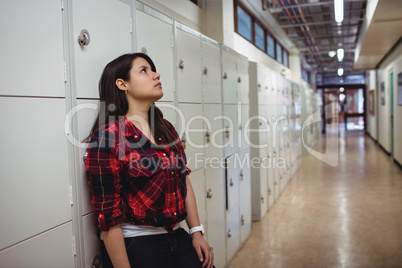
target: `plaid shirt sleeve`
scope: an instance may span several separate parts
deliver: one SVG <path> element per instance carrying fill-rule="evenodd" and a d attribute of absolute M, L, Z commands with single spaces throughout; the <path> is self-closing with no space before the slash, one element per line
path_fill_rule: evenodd
<path fill-rule="evenodd" d="M 114 133 L 110 128 L 106 129 L 100 129 L 93 135 L 93 141 L 88 148 L 87 151 L 86 167 L 89 172 L 89 183 L 91 190 L 91 202 L 98 219 L 98 226 L 101 231 L 108 231 L 110 227 L 114 226 L 124 221 L 126 217 L 123 204 L 122 203 L 120 177 L 123 166 L 118 157 L 118 148 Z"/>

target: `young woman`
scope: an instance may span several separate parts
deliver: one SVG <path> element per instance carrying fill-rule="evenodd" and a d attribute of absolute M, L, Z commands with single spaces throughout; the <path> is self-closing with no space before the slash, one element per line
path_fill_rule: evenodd
<path fill-rule="evenodd" d="M 153 103 L 163 96 L 162 85 L 154 64 L 146 54 L 135 53 L 122 55 L 108 64 L 104 70 L 99 83 L 100 105 L 98 116 L 87 140 L 90 144 L 87 151 L 86 167 L 90 174 L 89 182 L 94 210 L 97 217 L 97 225 L 100 232 L 103 267 L 136 267 L 156 268 L 181 267 L 185 268 L 200 267 L 213 267 L 213 252 L 203 237 L 203 229 L 198 216 L 195 197 L 188 175 L 191 171 L 186 167 L 186 157 L 179 137 L 172 124 L 165 120 L 161 112 Z M 179 222 L 185 219 L 190 229 L 190 234 L 178 226 Z"/>

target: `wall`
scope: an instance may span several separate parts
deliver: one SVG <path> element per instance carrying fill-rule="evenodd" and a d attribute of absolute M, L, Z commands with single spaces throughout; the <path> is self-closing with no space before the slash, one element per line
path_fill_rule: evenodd
<path fill-rule="evenodd" d="M 397 77 L 400 72 L 402 72 L 402 41 L 399 41 L 399 44 L 394 47 L 394 48 L 381 63 L 377 71 L 378 71 L 377 89 L 379 90 L 382 82 L 385 82 L 385 105 L 381 105 L 381 94 L 378 94 L 378 123 L 378 142 L 387 152 L 391 152 L 390 143 L 391 145 L 390 118 L 390 103 L 391 99 L 390 92 L 390 72 L 394 72 L 394 97 L 393 95 L 394 103 L 394 154 L 395 152 L 394 158 L 400 163 L 402 163 L 402 140 L 399 133 L 402 133 L 402 106 L 397 106 Z"/>
<path fill-rule="evenodd" d="M 367 105 L 367 118 L 366 125 L 367 123 L 366 129 L 368 134 L 375 140 L 377 140 L 377 121 L 376 117 L 377 111 L 377 103 L 378 103 L 376 98 L 378 91 L 377 93 L 376 87 L 377 83 L 376 80 L 376 76 L 377 74 L 375 70 L 372 70 L 367 72 L 366 80 L 367 100 L 366 99 Z M 370 112 L 370 105 L 369 103 L 371 99 L 370 100 L 370 95 L 369 95 L 372 90 L 374 93 L 374 114 L 373 116 Z"/>

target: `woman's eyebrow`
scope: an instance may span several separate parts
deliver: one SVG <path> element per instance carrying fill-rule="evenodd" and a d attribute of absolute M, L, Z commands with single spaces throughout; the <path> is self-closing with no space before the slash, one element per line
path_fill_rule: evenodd
<path fill-rule="evenodd" d="M 148 67 L 144 65 L 142 65 L 138 67 L 138 69 L 142 69 L 143 68 L 148 69 Z"/>

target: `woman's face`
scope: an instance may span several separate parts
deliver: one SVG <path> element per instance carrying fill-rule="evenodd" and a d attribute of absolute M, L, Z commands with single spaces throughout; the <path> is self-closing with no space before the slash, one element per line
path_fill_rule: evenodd
<path fill-rule="evenodd" d="M 149 101 L 152 103 L 162 98 L 163 94 L 162 90 L 162 86 L 159 80 L 161 75 L 152 71 L 151 66 L 144 58 L 139 57 L 133 60 L 132 67 L 130 71 L 130 80 L 126 82 L 128 87 L 127 97 L 133 98 L 140 101 Z"/>

